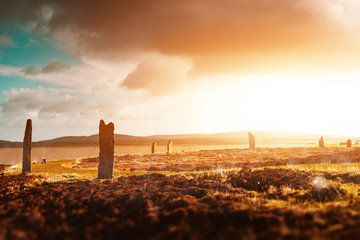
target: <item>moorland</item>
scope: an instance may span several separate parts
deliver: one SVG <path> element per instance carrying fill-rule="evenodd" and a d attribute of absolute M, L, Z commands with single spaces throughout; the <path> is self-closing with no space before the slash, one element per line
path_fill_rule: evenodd
<path fill-rule="evenodd" d="M 32 173 L 22 174 L 20 165 L 6 166 L 2 164 L 0 180 L 0 238 L 10 239 L 199 239 L 356 239 L 360 233 L 360 148 L 356 147 L 349 148 L 332 146 L 324 148 L 312 147 L 209 150 L 168 154 L 122 154 L 115 157 L 114 178 L 106 180 L 97 179 L 98 157 L 93 157 L 50 161 L 46 164 L 32 163 Z"/>

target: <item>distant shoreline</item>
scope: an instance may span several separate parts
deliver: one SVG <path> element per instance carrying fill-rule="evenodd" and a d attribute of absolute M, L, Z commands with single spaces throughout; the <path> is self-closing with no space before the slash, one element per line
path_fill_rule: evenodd
<path fill-rule="evenodd" d="M 42 157 L 46 157 L 47 161 L 55 160 L 97 157 L 99 153 L 99 147 L 97 146 L 84 147 L 78 146 L 72 147 L 66 146 L 62 147 L 59 146 L 55 147 L 33 147 L 32 154 L 32 161 L 41 161 Z M 248 149 L 248 144 L 242 145 L 173 145 L 173 153 L 194 152 L 211 150 L 240 149 Z M 22 159 L 22 148 L 0 148 L 0 164 L 10 164 L 12 165 L 21 163 Z M 144 155 L 151 154 L 151 145 L 147 146 L 115 146 L 115 155 Z M 255 150 L 262 149 L 291 148 L 319 148 L 316 144 L 311 145 L 307 144 L 270 144 L 272 145 L 258 144 Z M 158 145 L 158 149 L 157 154 L 166 154 L 166 145 Z M 337 147 L 338 148 L 346 148 L 346 146 L 334 145 L 326 145 L 326 147 L 331 148 Z M 353 150 L 356 146 L 354 144 Z"/>

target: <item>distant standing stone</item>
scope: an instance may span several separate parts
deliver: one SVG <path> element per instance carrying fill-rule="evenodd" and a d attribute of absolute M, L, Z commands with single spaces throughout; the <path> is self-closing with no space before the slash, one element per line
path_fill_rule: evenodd
<path fill-rule="evenodd" d="M 101 120 L 99 126 L 99 144 L 100 150 L 99 155 L 98 178 L 101 179 L 109 179 L 113 177 L 114 159 L 114 125 L 111 121 L 107 126 L 103 120 Z"/>
<path fill-rule="evenodd" d="M 352 143 L 351 139 L 348 139 L 347 142 L 347 147 L 351 147 Z"/>
<path fill-rule="evenodd" d="M 170 154 L 172 153 L 172 140 L 170 140 L 167 145 L 167 153 Z"/>
<path fill-rule="evenodd" d="M 255 148 L 255 139 L 254 135 L 251 134 L 251 132 L 248 132 L 249 144 L 249 148 Z"/>
<path fill-rule="evenodd" d="M 322 135 L 319 141 L 319 147 L 322 148 L 324 147 L 324 140 Z"/>
<path fill-rule="evenodd" d="M 157 147 L 157 143 L 155 142 L 153 143 L 152 144 L 151 152 L 152 154 L 156 153 Z"/>
<path fill-rule="evenodd" d="M 32 121 L 31 119 L 27 119 L 26 126 L 23 143 L 23 155 L 22 170 L 23 174 L 25 172 L 31 172 L 31 157 L 32 139 Z"/>

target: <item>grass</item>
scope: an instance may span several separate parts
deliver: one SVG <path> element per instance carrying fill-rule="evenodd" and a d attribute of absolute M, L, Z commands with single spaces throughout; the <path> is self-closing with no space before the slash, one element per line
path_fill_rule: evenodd
<path fill-rule="evenodd" d="M 71 167 L 81 159 L 63 159 L 65 160 L 48 161 L 48 164 L 39 164 L 41 163 L 32 164 L 32 175 L 40 175 L 46 177 L 47 181 L 59 181 L 79 179 L 84 179 L 91 180 L 97 178 L 98 172 L 96 168 L 75 168 Z M 217 169 L 200 171 L 186 172 L 156 171 L 146 171 L 142 170 L 128 171 L 114 171 L 113 177 L 141 175 L 155 173 L 159 173 L 168 176 L 178 174 L 182 175 L 190 179 L 194 179 L 216 181 L 223 181 L 227 179 L 227 177 L 238 172 L 242 168 L 223 169 L 219 168 Z M 340 164 L 314 164 L 296 165 L 274 166 L 270 166 L 265 168 L 282 169 L 290 169 L 311 172 L 313 176 L 320 175 L 324 175 L 325 173 L 336 174 L 360 174 L 360 163 L 342 163 Z M 346 199 L 349 200 L 357 197 L 360 192 L 360 185 L 355 183 L 342 183 L 342 179 L 339 179 L 334 181 L 338 183 L 348 192 Z M 15 175 L 21 173 L 21 165 L 19 164 L 6 169 L 4 173 L 7 175 Z M 263 167 L 255 169 L 265 169 Z"/>
<path fill-rule="evenodd" d="M 243 168 L 234 168 L 226 169 L 218 168 L 217 169 L 198 171 L 188 172 L 184 172 L 180 173 L 182 174 L 188 178 L 206 180 L 224 180 L 229 176 L 236 173 L 242 169 Z"/>
<path fill-rule="evenodd" d="M 98 178 L 98 170 L 93 168 L 72 168 L 73 164 L 81 160 L 79 159 L 66 159 L 63 160 L 48 161 L 47 164 L 35 163 L 32 164 L 32 169 L 31 174 L 36 175 L 40 175 L 46 177 L 50 181 L 58 181 L 72 179 L 87 179 L 89 180 Z M 160 171 L 145 171 L 141 170 L 131 171 L 120 171 L 114 170 L 113 177 L 127 176 L 140 175 L 154 173 L 160 173 L 167 176 L 176 174 L 180 174 L 178 172 Z M 22 168 L 21 163 L 10 167 L 5 170 L 4 175 L 16 175 L 22 173 Z"/>
<path fill-rule="evenodd" d="M 87 169 L 71 168 L 72 163 L 80 160 L 78 159 L 66 159 L 64 160 L 48 161 L 47 164 L 33 163 L 31 167 L 32 167 L 32 174 L 37 175 L 41 175 L 53 181 L 66 179 L 70 178 L 83 179 L 92 179 L 97 177 L 97 170 L 93 169 Z M 7 175 L 11 175 L 20 174 L 22 170 L 21 164 L 18 164 L 6 169 L 4 173 Z"/>
<path fill-rule="evenodd" d="M 93 179 L 97 178 L 97 168 L 72 168 L 73 164 L 81 160 L 79 159 L 63 159 L 65 160 L 48 161 L 48 164 L 39 164 L 41 163 L 32 164 L 32 174 L 45 176 L 46 177 L 59 180 L 63 178 L 86 179 Z M 114 171 L 114 177 L 139 175 L 153 173 L 160 173 L 167 176 L 178 174 L 180 174 L 192 179 L 220 180 L 224 180 L 230 175 L 236 173 L 242 169 L 240 168 L 234 168 L 226 169 L 219 168 L 215 169 L 202 171 L 182 172 L 160 171 L 147 171 L 143 170 L 127 171 Z M 315 174 L 328 172 L 329 173 L 343 173 L 360 174 L 360 163 L 343 163 L 339 164 L 313 164 L 295 165 L 273 166 L 268 166 L 265 168 L 282 169 L 289 169 L 305 171 L 309 171 Z M 21 174 L 21 164 L 15 165 L 5 170 L 5 174 Z M 257 169 L 263 169 L 266 167 L 254 168 Z"/>
<path fill-rule="evenodd" d="M 355 211 L 360 205 L 360 185 L 352 182 L 343 184 L 342 179 L 328 180 L 327 178 L 326 183 L 333 183 L 340 184 L 342 188 L 346 190 L 347 194 L 336 200 L 336 202 L 321 202 L 301 201 L 289 196 L 288 200 L 276 199 L 267 199 L 263 204 L 264 207 L 274 207 L 286 209 L 289 208 L 297 208 L 316 209 L 320 207 L 333 206 L 351 206 Z M 72 168 L 73 164 L 81 160 L 79 159 L 66 159 L 64 160 L 48 161 L 48 164 L 39 164 L 41 163 L 32 164 L 32 174 L 44 176 L 48 182 L 61 181 L 69 181 L 78 179 L 83 180 L 90 180 L 97 179 L 98 172 L 96 168 Z M 127 176 L 132 176 L 155 173 L 159 173 L 168 176 L 178 174 L 182 175 L 189 179 L 194 179 L 214 181 L 225 181 L 227 177 L 238 172 L 242 168 L 223 169 L 220 168 L 211 170 L 187 172 L 153 171 L 136 170 L 134 171 L 114 171 L 114 177 Z M 360 163 L 343 163 L 341 164 L 314 164 L 298 165 L 276 166 L 265 167 L 267 168 L 280 169 L 290 169 L 311 172 L 315 180 L 315 176 L 327 174 L 341 174 L 346 173 L 359 174 L 360 170 Z M 310 190 L 297 190 L 287 187 L 285 187 L 280 190 L 287 195 L 290 194 L 302 195 Z M 21 165 L 15 165 L 5 170 L 5 175 L 15 175 L 21 173 Z M 272 191 L 270 187 L 270 191 L 262 194 L 254 191 L 247 191 L 253 200 L 257 202 L 257 197 L 269 194 Z M 255 169 L 264 169 L 264 167 Z"/>
<path fill-rule="evenodd" d="M 314 173 L 323 172 L 336 173 L 341 174 L 343 173 L 360 174 L 360 163 L 347 163 L 329 164 L 322 163 L 318 164 L 312 164 L 294 165 L 274 166 L 269 166 L 265 168 L 280 169 L 288 169 L 304 171 L 309 171 Z M 266 167 L 260 167 L 262 168 L 257 168 L 259 169 L 263 169 Z"/>
<path fill-rule="evenodd" d="M 96 179 L 98 175 L 98 171 L 97 168 L 73 168 L 72 166 L 82 160 L 78 158 L 76 159 L 66 159 L 60 160 L 48 161 L 47 164 L 35 163 L 32 164 L 32 170 L 31 174 L 36 175 L 41 175 L 45 177 L 51 181 L 57 181 L 71 179 Z M 113 177 L 128 176 L 134 176 L 146 174 L 157 173 L 162 174 L 168 176 L 181 174 L 189 179 L 216 180 L 224 180 L 230 175 L 236 173 L 242 169 L 240 168 L 234 168 L 228 169 L 216 168 L 218 169 L 209 170 L 186 172 L 158 171 L 134 170 L 136 171 L 122 171 L 114 170 Z M 22 173 L 22 168 L 21 164 L 18 164 L 6 169 L 4 173 L 7 175 L 14 175 Z"/>
<path fill-rule="evenodd" d="M 314 180 L 316 176 L 328 174 L 335 176 L 343 174 L 355 175 L 360 175 L 360 163 L 341 163 L 337 164 L 313 164 L 297 165 L 275 166 L 271 166 L 266 168 L 281 169 L 289 169 L 310 172 L 314 175 Z M 335 204 L 336 205 L 348 206 L 350 202 L 351 203 L 355 203 L 360 202 L 360 185 L 354 182 L 350 182 L 344 183 L 342 178 L 339 177 L 334 180 L 326 180 L 326 183 L 334 182 L 341 185 L 341 188 L 346 190 L 347 194 L 336 201 L 336 204 L 335 202 L 311 204 L 312 205 L 317 205 L 326 206 Z M 279 203 L 279 201 L 276 201 L 277 206 Z M 262 167 L 258 169 L 263 169 Z M 298 205 L 300 203 L 295 203 Z"/>

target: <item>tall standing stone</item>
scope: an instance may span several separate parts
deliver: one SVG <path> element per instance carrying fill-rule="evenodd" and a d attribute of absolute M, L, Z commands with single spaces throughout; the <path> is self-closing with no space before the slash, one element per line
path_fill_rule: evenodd
<path fill-rule="evenodd" d="M 319 141 L 319 146 L 320 148 L 324 148 L 324 140 L 322 135 Z"/>
<path fill-rule="evenodd" d="M 172 153 L 172 140 L 170 140 L 167 145 L 167 153 L 170 154 Z"/>
<path fill-rule="evenodd" d="M 99 144 L 100 150 L 99 155 L 98 178 L 101 179 L 108 179 L 112 178 L 113 174 L 114 162 L 114 125 L 111 121 L 107 126 L 103 120 L 101 120 L 99 126 Z"/>
<path fill-rule="evenodd" d="M 351 139 L 348 139 L 347 142 L 347 147 L 351 147 L 352 143 Z"/>
<path fill-rule="evenodd" d="M 156 153 L 157 147 L 157 143 L 155 142 L 153 143 L 152 144 L 151 152 L 152 154 Z"/>
<path fill-rule="evenodd" d="M 254 135 L 251 134 L 251 132 L 248 132 L 249 144 L 249 148 L 255 148 L 255 139 Z"/>
<path fill-rule="evenodd" d="M 31 172 L 31 157 L 32 139 L 32 121 L 31 119 L 27 119 L 26 126 L 23 143 L 23 155 L 22 170 L 23 174 L 25 172 Z"/>

